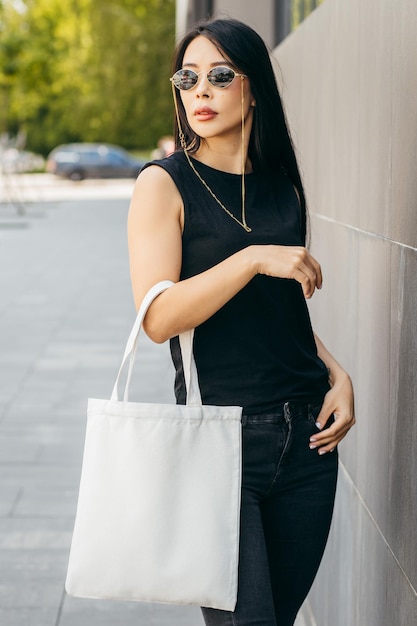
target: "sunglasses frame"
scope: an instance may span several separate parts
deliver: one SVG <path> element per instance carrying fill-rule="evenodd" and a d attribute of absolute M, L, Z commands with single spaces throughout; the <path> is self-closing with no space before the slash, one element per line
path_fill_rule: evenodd
<path fill-rule="evenodd" d="M 246 75 L 237 72 L 233 69 L 226 65 L 224 66 L 218 66 L 214 67 L 206 73 L 206 77 L 211 86 L 216 87 L 214 88 L 224 89 L 230 86 L 236 77 L 246 77 Z M 180 91 L 190 91 L 196 87 L 198 83 L 200 75 L 204 72 L 198 72 L 198 73 L 191 69 L 185 68 L 181 68 L 174 73 L 170 80 L 176 88 Z M 211 72 L 212 72 L 218 69 L 226 69 L 235 74 L 229 83 L 222 85 L 217 85 L 212 83 L 209 76 Z M 183 72 L 181 71 L 186 71 L 194 74 L 197 78 L 196 82 L 189 89 L 185 89 L 175 82 L 175 78 L 179 72 Z"/>

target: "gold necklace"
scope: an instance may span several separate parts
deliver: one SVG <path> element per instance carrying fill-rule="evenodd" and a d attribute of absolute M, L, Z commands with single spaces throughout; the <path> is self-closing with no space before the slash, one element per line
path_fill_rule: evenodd
<path fill-rule="evenodd" d="M 244 168 L 245 170 L 244 147 L 245 132 L 244 129 L 244 106 L 243 83 L 243 77 L 241 77 L 241 112 L 242 116 L 241 135 L 241 168 L 242 172 L 241 185 L 242 209 L 242 219 L 240 220 L 222 203 L 199 173 L 192 162 L 188 153 L 184 134 L 181 126 L 174 84 L 172 82 L 173 95 L 177 119 L 180 142 L 187 160 L 194 173 L 214 199 L 226 213 L 230 217 L 242 227 L 247 232 L 252 232 L 252 229 L 247 225 L 245 211 L 246 190 L 245 187 L 245 177 Z"/>

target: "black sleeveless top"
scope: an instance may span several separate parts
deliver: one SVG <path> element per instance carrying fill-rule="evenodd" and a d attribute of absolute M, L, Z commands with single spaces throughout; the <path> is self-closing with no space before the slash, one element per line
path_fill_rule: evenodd
<path fill-rule="evenodd" d="M 318 356 L 306 303 L 300 284 L 294 280 L 257 275 L 234 297 L 208 320 L 195 329 L 194 351 L 203 404 L 243 406 L 246 414 L 269 412 L 285 401 L 321 399 L 329 388 L 327 368 Z M 183 152 L 176 152 L 169 157 L 146 165 L 159 165 L 170 174 L 183 199 L 185 217 L 183 239 L 181 279 L 185 279 L 205 271 L 241 249 L 252 244 L 304 245 L 301 229 L 301 210 L 292 182 L 282 169 L 273 173 L 257 172 L 246 175 L 246 219 L 253 232 L 248 233 L 227 214 L 205 188 L 190 167 Z M 241 220 L 241 176 L 216 170 L 193 159 L 194 166 L 219 199 L 237 218 Z M 175 392 L 178 403 L 185 404 L 186 395 L 178 337 L 171 339 L 171 352 L 176 372 Z"/>

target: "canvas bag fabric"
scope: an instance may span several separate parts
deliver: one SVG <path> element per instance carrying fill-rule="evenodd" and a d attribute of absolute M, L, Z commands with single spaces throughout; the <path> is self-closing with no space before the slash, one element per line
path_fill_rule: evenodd
<path fill-rule="evenodd" d="M 128 396 L 138 337 L 147 309 L 155 297 L 172 285 L 172 281 L 164 281 L 154 286 L 144 298 L 128 341 L 111 399 L 89 399 L 85 444 L 77 510 L 66 581 L 66 592 L 73 596 L 196 605 L 234 611 L 237 596 L 241 483 L 241 407 L 223 407 L 202 405 L 197 372 L 192 350 L 193 330 L 180 335 L 180 339 L 187 393 L 187 406 L 130 402 Z M 123 401 L 118 400 L 119 379 L 127 361 L 129 366 Z"/>

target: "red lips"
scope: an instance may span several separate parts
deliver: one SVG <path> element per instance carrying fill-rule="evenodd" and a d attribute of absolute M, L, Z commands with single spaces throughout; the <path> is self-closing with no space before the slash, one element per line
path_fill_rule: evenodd
<path fill-rule="evenodd" d="M 207 106 L 202 106 L 197 108 L 196 108 L 194 112 L 194 116 L 201 121 L 202 120 L 206 120 L 213 119 L 217 114 L 217 113 Z"/>

